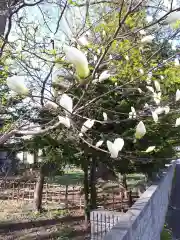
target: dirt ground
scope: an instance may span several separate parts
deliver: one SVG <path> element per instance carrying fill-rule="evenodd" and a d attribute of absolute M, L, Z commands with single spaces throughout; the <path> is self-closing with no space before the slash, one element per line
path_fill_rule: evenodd
<path fill-rule="evenodd" d="M 58 210 L 57 206 L 52 206 L 41 214 L 35 214 L 32 210 L 32 204 L 28 203 L 19 202 L 12 200 L 2 200 L 0 203 L 0 239 L 11 240 L 32 240 L 39 239 L 37 240 L 46 239 L 51 239 L 66 240 L 70 239 L 77 240 L 84 240 L 89 238 L 89 235 L 84 224 L 83 217 L 83 211 L 69 212 L 65 210 Z"/>

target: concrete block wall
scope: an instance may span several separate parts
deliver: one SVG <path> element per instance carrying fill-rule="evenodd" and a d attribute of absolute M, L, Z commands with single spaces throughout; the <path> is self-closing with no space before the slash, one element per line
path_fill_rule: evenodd
<path fill-rule="evenodd" d="M 160 240 L 160 234 L 162 230 L 165 220 L 166 213 L 168 206 L 175 166 L 175 162 L 174 162 L 166 168 L 162 173 L 159 179 L 155 182 L 145 191 L 128 212 L 124 214 L 120 213 L 116 213 L 117 219 L 117 223 L 111 221 L 111 224 L 106 223 L 108 218 L 106 217 L 102 218 L 102 213 L 103 216 L 108 214 L 108 211 L 104 212 L 96 210 L 91 213 L 91 240 L 155 240 Z M 114 213 L 109 210 L 109 215 L 112 220 Z M 99 223 L 103 221 L 103 225 Z M 107 229 L 104 227 L 108 225 Z M 97 220 L 101 218 L 101 221 Z M 96 218 L 93 217 L 96 215 Z"/>

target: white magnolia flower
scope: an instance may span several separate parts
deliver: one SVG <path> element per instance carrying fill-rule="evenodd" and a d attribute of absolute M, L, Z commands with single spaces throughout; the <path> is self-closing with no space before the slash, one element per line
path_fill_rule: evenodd
<path fill-rule="evenodd" d="M 110 61 L 111 59 L 112 61 L 113 57 L 110 53 L 109 58 Z"/>
<path fill-rule="evenodd" d="M 172 44 L 171 48 L 172 46 L 172 50 L 176 51 L 177 50 L 177 46 L 178 45 Z"/>
<path fill-rule="evenodd" d="M 146 103 L 145 102 L 144 108 L 149 108 L 149 105 Z"/>
<path fill-rule="evenodd" d="M 98 59 L 97 54 L 96 56 L 95 54 L 93 58 L 93 59 L 95 63 Z"/>
<path fill-rule="evenodd" d="M 153 17 L 149 15 L 146 17 L 146 19 L 148 23 L 153 21 Z"/>
<path fill-rule="evenodd" d="M 152 43 L 152 42 L 154 38 L 154 36 L 150 35 L 148 35 L 144 37 L 141 39 L 142 44 L 143 43 Z"/>
<path fill-rule="evenodd" d="M 153 93 L 154 93 L 154 88 L 150 86 L 146 86 L 147 89 Z"/>
<path fill-rule="evenodd" d="M 134 107 L 131 107 L 131 112 L 129 112 L 129 119 L 136 119 L 136 112 Z"/>
<path fill-rule="evenodd" d="M 128 62 L 129 60 L 129 56 L 127 55 L 126 54 L 125 58 Z"/>
<path fill-rule="evenodd" d="M 6 81 L 7 85 L 9 88 L 11 90 L 17 93 L 18 94 L 23 95 L 27 95 L 29 94 L 29 90 L 26 86 L 24 82 L 24 77 L 22 76 L 11 76 L 13 77 L 8 77 Z"/>
<path fill-rule="evenodd" d="M 146 82 L 148 83 L 146 84 L 151 84 L 152 74 L 152 72 L 149 72 L 147 76 Z"/>
<path fill-rule="evenodd" d="M 107 142 L 107 146 L 110 153 L 111 153 L 111 157 L 113 158 L 117 158 L 118 156 L 119 151 L 121 151 L 124 145 L 124 140 L 122 138 L 119 138 L 115 139 L 114 143 L 112 143 L 112 142 L 108 140 Z"/>
<path fill-rule="evenodd" d="M 102 146 L 103 142 L 103 140 L 101 140 L 96 143 L 96 147 L 98 147 Z"/>
<path fill-rule="evenodd" d="M 161 92 L 157 92 L 159 93 L 154 93 L 153 96 L 153 98 L 156 104 L 159 105 L 161 100 Z"/>
<path fill-rule="evenodd" d="M 147 148 L 145 152 L 147 153 L 152 152 L 155 148 L 157 146 L 151 146 Z"/>
<path fill-rule="evenodd" d="M 102 32 L 103 37 L 107 36 L 106 35 L 106 33 L 104 29 Z"/>
<path fill-rule="evenodd" d="M 142 35 L 146 35 L 146 31 L 143 29 L 138 32 Z"/>
<path fill-rule="evenodd" d="M 78 44 L 79 44 L 83 46 L 87 46 L 89 44 L 87 38 L 84 36 L 82 36 L 77 40 Z"/>
<path fill-rule="evenodd" d="M 136 89 L 138 90 L 140 94 L 143 92 L 141 88 Z"/>
<path fill-rule="evenodd" d="M 154 82 L 155 87 L 157 92 L 160 92 L 161 90 L 160 84 L 156 79 Z"/>
<path fill-rule="evenodd" d="M 176 23 L 179 19 L 180 21 L 180 11 L 177 11 L 170 13 L 162 23 L 165 25 L 167 24 L 171 24 Z"/>
<path fill-rule="evenodd" d="M 178 127 L 180 124 L 180 118 L 177 118 L 176 120 L 175 127 Z"/>
<path fill-rule="evenodd" d="M 141 121 L 140 121 L 137 126 L 136 128 L 135 137 L 137 139 L 141 139 L 146 133 L 146 129 L 144 123 Z"/>
<path fill-rule="evenodd" d="M 51 101 L 48 101 L 45 105 L 44 107 L 48 109 L 52 109 L 56 110 L 58 107 L 59 106 L 55 103 Z"/>
<path fill-rule="evenodd" d="M 180 90 L 178 88 L 176 92 L 176 96 L 175 100 L 178 101 L 180 100 Z"/>
<path fill-rule="evenodd" d="M 165 77 L 161 75 L 160 77 L 162 81 L 164 78 Z"/>
<path fill-rule="evenodd" d="M 89 75 L 89 71 L 88 62 L 86 57 L 85 54 L 76 48 L 72 47 L 65 47 L 65 51 L 66 57 L 69 62 L 73 64 L 76 69 L 76 71 L 77 75 L 81 78 L 85 78 Z"/>
<path fill-rule="evenodd" d="M 144 75 L 142 74 L 144 74 L 144 70 L 143 69 L 139 69 L 140 74 Z"/>
<path fill-rule="evenodd" d="M 64 108 L 66 110 L 67 110 L 68 113 L 72 113 L 73 107 L 73 102 L 71 97 L 70 97 L 66 94 L 62 94 L 60 101 L 60 106 Z"/>
<path fill-rule="evenodd" d="M 107 119 L 107 113 L 103 112 L 103 115 L 104 121 L 107 121 L 108 117 Z"/>
<path fill-rule="evenodd" d="M 165 114 L 168 114 L 170 110 L 170 107 L 169 106 L 165 106 L 164 109 Z"/>
<path fill-rule="evenodd" d="M 177 58 L 175 58 L 174 62 L 175 66 L 179 66 L 180 64 L 179 59 Z"/>
<path fill-rule="evenodd" d="M 70 128 L 71 122 L 70 124 L 70 119 L 67 117 L 58 116 L 59 120 L 59 122 L 60 122 L 65 126 L 68 128 Z"/>
<path fill-rule="evenodd" d="M 136 113 L 135 109 L 136 108 L 132 107 L 131 108 L 132 113 Z"/>
<path fill-rule="evenodd" d="M 108 70 L 106 70 L 102 72 L 99 77 L 99 82 L 101 82 L 108 79 L 110 77 L 110 73 L 108 73 Z"/>
<path fill-rule="evenodd" d="M 155 123 L 159 122 L 158 121 L 158 116 L 156 112 L 152 112 L 152 116 Z"/>
<path fill-rule="evenodd" d="M 154 112 L 158 115 L 162 114 L 163 112 L 164 114 L 165 109 L 163 107 L 159 107 L 157 108 L 156 108 Z"/>
<path fill-rule="evenodd" d="M 95 120 L 89 119 L 87 120 L 83 123 L 83 124 L 81 128 L 81 134 L 85 133 L 86 132 L 93 127 Z"/>

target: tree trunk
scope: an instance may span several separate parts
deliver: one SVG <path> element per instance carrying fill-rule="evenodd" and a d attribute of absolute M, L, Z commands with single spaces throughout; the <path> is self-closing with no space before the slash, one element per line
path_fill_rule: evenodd
<path fill-rule="evenodd" d="M 38 164 L 38 152 L 36 151 L 34 151 L 33 156 L 34 160 L 33 158 L 34 162 L 33 163 L 33 168 L 37 168 Z"/>
<path fill-rule="evenodd" d="M 0 35 L 4 35 L 5 28 L 6 24 L 7 17 L 5 13 L 5 11 L 0 11 L 3 13 L 1 14 L 0 12 Z M 0 6 L 1 8 L 1 4 Z"/>
<path fill-rule="evenodd" d="M 123 181 L 123 186 L 127 192 L 128 188 L 127 181 L 126 174 L 123 174 L 123 176 L 122 183 Z"/>
<path fill-rule="evenodd" d="M 36 184 L 34 195 L 34 207 L 36 212 L 41 212 L 42 210 L 42 197 L 43 191 L 44 179 L 44 175 L 41 167 L 40 171 Z"/>
<path fill-rule="evenodd" d="M 86 161 L 82 166 L 82 168 L 84 172 L 84 206 L 85 222 L 85 223 L 87 227 L 90 219 L 89 203 L 89 187 L 88 172 L 88 165 Z"/>
<path fill-rule="evenodd" d="M 94 159 L 92 159 L 90 173 L 90 210 L 97 209 L 97 199 L 96 184 L 96 160 Z"/>

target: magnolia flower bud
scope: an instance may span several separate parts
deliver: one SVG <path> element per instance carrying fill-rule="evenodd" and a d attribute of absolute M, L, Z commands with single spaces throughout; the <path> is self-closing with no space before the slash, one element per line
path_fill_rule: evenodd
<path fill-rule="evenodd" d="M 73 64 L 76 70 L 77 75 L 81 78 L 85 78 L 89 75 L 89 71 L 88 62 L 86 57 L 85 54 L 76 48 L 72 47 L 66 47 L 65 49 L 66 57 L 69 62 Z"/>
<path fill-rule="evenodd" d="M 180 90 L 178 89 L 177 88 L 175 100 L 178 101 L 180 100 Z"/>
<path fill-rule="evenodd" d="M 66 111 L 67 109 L 67 113 L 72 113 L 73 107 L 73 102 L 71 97 L 70 97 L 66 94 L 62 94 L 60 101 L 60 106 L 64 108 Z"/>
<path fill-rule="evenodd" d="M 134 107 L 131 107 L 131 112 L 129 112 L 129 119 L 136 119 L 136 112 Z"/>
<path fill-rule="evenodd" d="M 81 128 L 81 133 L 80 133 L 82 137 L 82 134 L 86 132 L 93 127 L 95 120 L 89 119 L 87 120 L 83 123 L 83 124 Z"/>
<path fill-rule="evenodd" d="M 107 113 L 103 112 L 103 115 L 104 121 L 107 121 L 108 117 L 107 119 Z"/>
<path fill-rule="evenodd" d="M 161 90 L 160 84 L 156 79 L 154 82 L 155 87 L 157 92 L 160 92 Z"/>
<path fill-rule="evenodd" d="M 179 64 L 179 59 L 177 58 L 175 58 L 174 62 L 175 66 L 179 66 L 180 62 Z"/>
<path fill-rule="evenodd" d="M 103 143 L 103 140 L 101 140 L 96 143 L 96 147 L 100 147 Z"/>
<path fill-rule="evenodd" d="M 141 139 L 146 133 L 146 129 L 144 123 L 141 121 L 140 121 L 137 126 L 136 128 L 135 137 L 137 139 Z"/>
<path fill-rule="evenodd" d="M 108 70 L 106 70 L 102 72 L 99 77 L 99 82 L 101 82 L 108 79 L 110 77 L 110 73 L 109 75 Z"/>
<path fill-rule="evenodd" d="M 162 76 L 160 76 L 161 80 L 164 80 L 164 76 L 160 75 Z"/>
<path fill-rule="evenodd" d="M 161 100 L 161 92 L 157 92 L 159 93 L 154 93 L 153 96 L 154 100 L 157 105 L 159 105 Z"/>
<path fill-rule="evenodd" d="M 126 54 L 125 58 L 128 62 L 129 60 L 129 56 L 127 55 Z"/>
<path fill-rule="evenodd" d="M 107 145 L 108 149 L 111 154 L 112 159 L 113 158 L 117 158 L 118 156 L 119 151 L 121 151 L 124 145 L 124 140 L 122 138 L 119 138 L 115 139 L 114 143 L 110 142 L 112 141 L 107 141 Z"/>
<path fill-rule="evenodd" d="M 7 85 L 10 89 L 18 94 L 23 95 L 27 95 L 29 94 L 29 90 L 26 86 L 24 82 L 24 77 L 22 76 L 11 76 L 13 77 L 8 77 L 7 80 Z"/>
<path fill-rule="evenodd" d="M 154 151 L 155 147 L 156 146 L 151 146 L 147 148 L 145 152 L 148 153 Z"/>
<path fill-rule="evenodd" d="M 176 120 L 175 127 L 178 127 L 180 124 L 180 118 L 177 118 Z"/>
<path fill-rule="evenodd" d="M 154 93 L 154 88 L 150 86 L 146 86 L 147 89 L 153 93 Z"/>
<path fill-rule="evenodd" d="M 155 123 L 159 122 L 158 121 L 158 116 L 156 112 L 152 112 L 152 116 Z"/>
<path fill-rule="evenodd" d="M 140 94 L 143 92 L 141 88 L 139 88 L 137 89 Z"/>
<path fill-rule="evenodd" d="M 143 69 L 139 69 L 140 74 L 143 75 L 144 74 L 144 70 Z"/>

